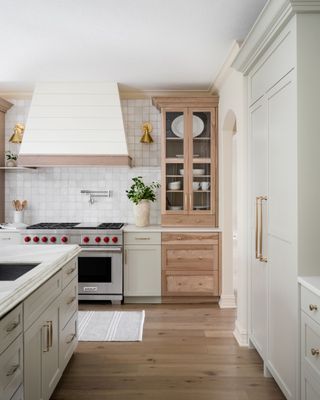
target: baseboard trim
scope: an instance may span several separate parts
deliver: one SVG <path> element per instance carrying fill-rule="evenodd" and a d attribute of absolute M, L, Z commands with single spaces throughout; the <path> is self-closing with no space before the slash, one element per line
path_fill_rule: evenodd
<path fill-rule="evenodd" d="M 221 295 L 219 302 L 219 307 L 222 308 L 235 308 L 237 307 L 236 302 L 235 296 L 233 295 Z"/>
<path fill-rule="evenodd" d="M 249 343 L 248 338 L 248 331 L 240 327 L 237 321 L 236 320 L 235 326 L 235 330 L 234 328 L 233 334 L 239 345 L 239 346 L 244 347 L 248 347 Z"/>

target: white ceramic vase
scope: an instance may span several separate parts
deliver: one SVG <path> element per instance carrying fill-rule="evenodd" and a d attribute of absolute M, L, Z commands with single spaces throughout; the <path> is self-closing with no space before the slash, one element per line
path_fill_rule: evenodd
<path fill-rule="evenodd" d="M 146 200 L 141 200 L 138 204 L 134 204 L 133 207 L 134 214 L 135 218 L 135 225 L 141 227 L 148 226 L 150 221 L 150 201 Z"/>
<path fill-rule="evenodd" d="M 16 167 L 17 165 L 17 164 L 16 160 L 13 160 L 11 159 L 6 161 L 6 166 L 9 167 Z"/>

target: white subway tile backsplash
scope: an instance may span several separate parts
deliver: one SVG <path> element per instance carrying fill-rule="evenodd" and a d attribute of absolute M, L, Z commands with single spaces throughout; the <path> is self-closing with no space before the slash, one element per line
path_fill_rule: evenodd
<path fill-rule="evenodd" d="M 132 183 L 131 179 L 136 176 L 142 176 L 148 184 L 154 181 L 160 181 L 160 129 L 161 123 L 160 114 L 156 108 L 152 106 L 151 100 L 121 100 L 124 121 L 130 154 L 133 159 L 134 168 L 120 167 L 84 167 L 42 168 L 20 172 L 6 172 L 6 221 L 10 222 L 13 218 L 13 210 L 11 205 L 12 199 L 27 199 L 29 204 L 28 208 L 25 213 L 25 223 L 32 223 L 48 221 L 69 221 L 73 222 L 82 221 L 90 222 L 109 221 L 113 222 L 122 221 L 130 223 L 134 222 L 132 203 L 127 198 L 125 192 Z M 16 123 L 25 123 L 30 105 L 30 100 L 9 100 L 15 104 L 6 114 L 6 141 L 7 149 L 18 154 L 19 146 L 8 142 L 10 136 Z M 89 197 L 84 194 L 80 194 L 80 189 L 97 190 L 113 190 L 112 198 L 97 198 L 92 206 L 88 203 Z M 150 120 L 153 125 L 152 135 L 154 143 L 150 145 L 140 143 L 142 123 Z M 160 223 L 160 194 L 157 201 L 151 205 L 151 223 Z"/>

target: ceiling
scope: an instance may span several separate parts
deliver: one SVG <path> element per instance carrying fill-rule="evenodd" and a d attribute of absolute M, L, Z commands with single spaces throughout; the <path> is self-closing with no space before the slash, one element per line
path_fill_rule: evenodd
<path fill-rule="evenodd" d="M 1 56 L 0 71 L 0 91 L 30 91 L 37 80 L 100 80 L 115 81 L 131 88 L 142 90 L 207 90 L 212 83 L 234 41 L 244 39 L 267 0 L 27 0 L 1 0 L 0 27 L 0 52 Z"/>

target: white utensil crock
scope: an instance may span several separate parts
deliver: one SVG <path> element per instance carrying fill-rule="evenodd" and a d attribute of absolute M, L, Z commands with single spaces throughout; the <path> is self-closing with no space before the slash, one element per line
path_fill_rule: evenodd
<path fill-rule="evenodd" d="M 24 211 L 14 211 L 14 213 L 13 217 L 14 223 L 23 223 L 24 213 Z"/>
<path fill-rule="evenodd" d="M 150 217 L 150 202 L 147 200 L 143 200 L 138 203 L 139 204 L 134 204 L 133 207 L 134 214 L 135 218 L 135 222 L 136 226 L 144 227 L 149 225 Z"/>

